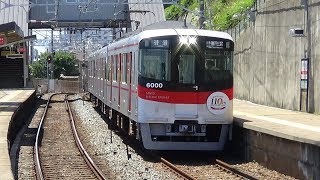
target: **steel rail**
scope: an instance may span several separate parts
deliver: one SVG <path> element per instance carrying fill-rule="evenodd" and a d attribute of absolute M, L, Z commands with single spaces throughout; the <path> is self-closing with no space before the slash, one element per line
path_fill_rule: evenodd
<path fill-rule="evenodd" d="M 216 159 L 215 162 L 218 166 L 222 167 L 222 168 L 232 172 L 235 174 L 236 174 L 240 177 L 244 179 L 254 180 L 258 180 L 258 179 L 250 175 L 246 174 L 243 172 L 242 172 L 235 168 L 231 167 L 231 165 L 229 165 L 229 164 L 218 159 Z"/>
<path fill-rule="evenodd" d="M 83 146 L 81 142 L 76 129 L 74 120 L 72 111 L 70 107 L 68 99 L 68 95 L 66 95 L 64 100 L 66 107 L 66 111 L 68 111 L 70 121 L 72 128 L 73 134 L 76 141 L 77 146 L 81 154 L 85 160 L 88 165 L 97 177 L 98 179 L 105 180 L 107 179 L 102 172 L 94 162 Z"/>
<path fill-rule="evenodd" d="M 258 179 L 250 175 L 246 174 L 243 172 L 237 169 L 232 167 L 227 163 L 217 159 L 215 160 L 215 164 L 222 168 L 223 169 L 229 171 L 233 173 L 239 177 L 243 179 L 255 180 L 259 180 Z M 160 161 L 177 173 L 187 179 L 192 180 L 196 180 L 196 178 L 192 177 L 192 176 L 181 170 L 171 163 L 165 159 L 164 158 L 160 158 Z"/>
<path fill-rule="evenodd" d="M 164 158 L 160 158 L 160 161 L 170 168 L 176 172 L 180 175 L 184 177 L 189 180 L 196 180 L 195 178 L 189 175 L 183 171 L 178 168 L 174 165 L 165 159 Z"/>
<path fill-rule="evenodd" d="M 37 179 L 42 180 L 44 180 L 44 178 L 41 166 L 39 154 L 39 138 L 43 124 L 45 118 L 47 113 L 48 107 L 50 103 L 52 97 L 57 94 L 52 94 L 49 98 L 46 104 L 44 112 L 43 112 L 37 132 L 36 137 L 34 149 L 34 154 L 35 168 Z"/>

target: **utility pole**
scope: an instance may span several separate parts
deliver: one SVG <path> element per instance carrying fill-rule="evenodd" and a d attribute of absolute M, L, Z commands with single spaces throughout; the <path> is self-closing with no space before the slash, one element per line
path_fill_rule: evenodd
<path fill-rule="evenodd" d="M 54 60 L 53 53 L 54 50 L 53 45 L 53 27 L 51 30 L 51 49 L 52 61 L 50 69 L 51 69 L 51 73 L 50 76 L 51 74 L 51 79 L 53 79 L 54 78 L 53 73 L 53 58 Z"/>
<path fill-rule="evenodd" d="M 199 27 L 200 29 L 204 29 L 204 23 L 205 19 L 204 14 L 204 0 L 200 0 L 200 12 L 199 23 Z"/>

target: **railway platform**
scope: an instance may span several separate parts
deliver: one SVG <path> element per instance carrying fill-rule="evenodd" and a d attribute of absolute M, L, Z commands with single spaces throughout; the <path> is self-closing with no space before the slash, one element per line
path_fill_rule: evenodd
<path fill-rule="evenodd" d="M 234 124 L 233 139 L 235 143 L 232 146 L 239 149 L 246 160 L 251 161 L 256 161 L 270 168 L 291 176 L 301 179 L 320 179 L 320 115 L 282 109 L 255 104 L 247 101 L 239 100 L 236 99 L 233 101 L 234 105 Z"/>
<path fill-rule="evenodd" d="M 0 88 L 0 153 L 0 179 L 7 180 L 14 179 L 12 168 L 12 164 L 10 158 L 10 149 L 17 133 L 20 129 L 29 115 L 27 112 L 31 112 L 30 109 L 33 108 L 33 104 L 35 99 L 35 90 L 27 89 L 19 89 L 1 90 Z"/>

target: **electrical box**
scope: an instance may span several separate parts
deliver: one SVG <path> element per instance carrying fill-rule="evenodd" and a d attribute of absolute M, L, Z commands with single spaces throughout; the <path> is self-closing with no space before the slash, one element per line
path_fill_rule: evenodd
<path fill-rule="evenodd" d="M 304 30 L 301 28 L 294 28 L 289 30 L 289 35 L 290 35 L 294 37 L 300 37 L 304 36 Z"/>

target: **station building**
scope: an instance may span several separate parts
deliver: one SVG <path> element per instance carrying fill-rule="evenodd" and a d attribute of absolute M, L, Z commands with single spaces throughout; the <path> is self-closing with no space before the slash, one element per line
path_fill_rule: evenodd
<path fill-rule="evenodd" d="M 29 11 L 29 1 L 25 0 L 2 0 L 0 3 L 0 69 L 0 88 L 22 88 L 27 86 L 28 76 L 28 41 L 35 39 L 35 36 L 28 36 L 28 23 L 27 23 Z"/>

